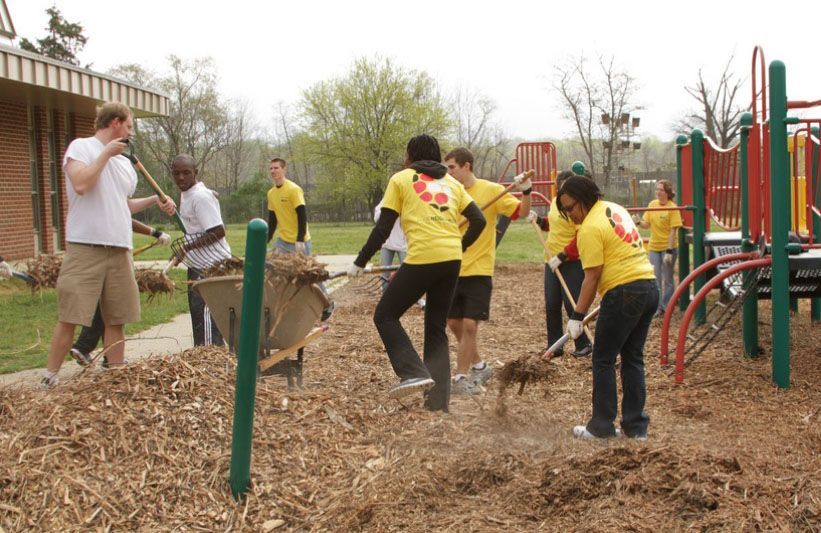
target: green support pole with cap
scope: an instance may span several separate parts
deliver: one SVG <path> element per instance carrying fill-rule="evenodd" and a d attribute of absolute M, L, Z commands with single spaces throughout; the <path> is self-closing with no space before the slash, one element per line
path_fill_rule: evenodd
<path fill-rule="evenodd" d="M 819 148 L 816 144 L 811 143 L 812 149 L 811 162 L 811 173 L 812 185 L 811 190 L 815 192 L 815 196 L 812 200 L 812 205 L 821 210 L 821 178 L 819 178 Z M 821 298 L 813 298 L 811 301 L 811 320 L 814 322 L 821 322 Z M 813 211 L 812 213 L 813 235 L 815 242 L 821 241 L 821 217 Z M 811 128 L 811 134 L 817 138 L 821 138 L 819 134 L 819 128 L 815 126 Z M 807 142 L 811 142 L 808 138 Z M 810 179 L 809 175 L 806 179 Z"/>
<path fill-rule="evenodd" d="M 769 96 L 770 124 L 770 171 L 772 246 L 771 288 L 772 292 L 772 370 L 774 383 L 780 388 L 788 388 L 790 384 L 790 345 L 789 330 L 790 326 L 789 263 L 787 248 L 790 219 L 788 215 L 777 216 L 778 213 L 785 214 L 790 213 L 790 174 L 787 138 L 787 105 L 785 64 L 777 60 L 770 63 L 769 68 L 770 91 Z"/>
<path fill-rule="evenodd" d="M 679 275 L 679 283 L 689 275 L 690 271 L 690 259 L 689 248 L 686 238 L 686 230 L 683 226 L 678 229 L 678 253 Z M 677 164 L 676 191 L 681 198 L 683 189 L 682 166 L 682 149 L 688 142 L 686 135 L 679 135 L 676 140 L 676 156 Z M 679 307 L 682 312 L 686 310 L 690 303 L 690 292 L 689 288 L 679 297 Z"/>
<path fill-rule="evenodd" d="M 235 395 L 230 470 L 230 483 L 232 494 L 235 499 L 240 499 L 250 483 L 250 472 L 257 363 L 259 349 L 263 296 L 266 245 L 268 226 L 262 219 L 254 219 L 247 225 L 246 252 L 243 282 L 242 303 Z"/>
<path fill-rule="evenodd" d="M 703 132 L 699 129 L 694 129 L 691 135 L 692 169 L 692 181 L 693 201 L 695 209 L 693 223 L 693 269 L 697 268 L 705 262 L 704 238 L 706 229 L 705 224 L 705 217 L 706 209 L 705 205 L 704 152 L 703 144 L 704 138 Z M 695 311 L 694 318 L 696 324 L 703 324 L 706 320 L 706 303 L 703 299 Z M 696 295 L 705 284 L 705 274 L 696 277 L 693 284 L 693 290 Z"/>
<path fill-rule="evenodd" d="M 571 171 L 575 174 L 580 176 L 584 175 L 586 168 L 583 162 L 577 160 L 572 163 L 571 167 Z"/>
<path fill-rule="evenodd" d="M 751 113 L 744 113 L 740 119 L 741 130 L 740 135 L 740 184 L 741 206 L 741 248 L 743 252 L 750 252 L 756 249 L 757 245 L 750 239 L 749 220 L 749 200 L 748 196 L 750 188 L 748 167 L 749 163 L 749 135 L 753 118 Z M 757 289 L 745 298 L 742 309 L 742 326 L 744 353 L 747 357 L 755 357 L 759 355 L 758 336 L 758 294 Z M 743 281 L 745 286 L 749 286 L 756 272 L 748 270 L 743 272 Z"/>

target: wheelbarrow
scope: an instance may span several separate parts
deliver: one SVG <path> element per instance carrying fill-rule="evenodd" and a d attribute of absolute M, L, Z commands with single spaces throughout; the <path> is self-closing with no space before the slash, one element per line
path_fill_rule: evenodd
<path fill-rule="evenodd" d="M 324 325 L 315 327 L 322 312 L 330 303 L 327 297 L 316 284 L 306 285 L 295 285 L 282 278 L 267 278 L 264 284 L 262 323 L 260 329 L 260 348 L 258 373 L 261 373 L 282 362 L 277 368 L 287 376 L 289 388 L 302 386 L 303 347 L 319 337 L 328 327 Z M 237 353 L 239 325 L 241 320 L 243 275 L 228 275 L 208 278 L 196 281 L 192 286 L 202 296 L 232 352 Z M 289 358 L 294 354 L 298 355 L 295 360 Z"/>

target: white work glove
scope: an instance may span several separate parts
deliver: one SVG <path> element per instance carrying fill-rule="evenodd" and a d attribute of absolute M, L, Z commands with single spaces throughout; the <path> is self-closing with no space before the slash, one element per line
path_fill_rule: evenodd
<path fill-rule="evenodd" d="M 557 255 L 552 257 L 548 260 L 547 264 L 551 271 L 555 273 L 556 269 L 562 264 L 563 260 Z"/>
<path fill-rule="evenodd" d="M 641 215 L 634 213 L 631 218 L 636 225 L 639 226 L 642 219 Z"/>
<path fill-rule="evenodd" d="M 300 241 L 296 241 L 295 244 L 295 248 L 296 252 L 303 254 L 305 254 L 306 249 L 306 245 L 305 242 Z"/>
<path fill-rule="evenodd" d="M 155 239 L 157 239 L 157 243 L 161 246 L 169 246 L 171 243 L 171 238 L 167 233 L 163 232 L 161 232 L 159 236 Z"/>
<path fill-rule="evenodd" d="M 532 188 L 532 183 L 530 178 L 522 179 L 521 178 L 514 181 L 515 184 L 514 189 L 519 192 L 522 192 Z"/>
<path fill-rule="evenodd" d="M 583 320 L 573 319 L 568 321 L 567 326 L 567 332 L 574 340 L 579 338 L 584 332 Z"/>
<path fill-rule="evenodd" d="M 663 261 L 665 265 L 672 265 L 674 261 L 674 256 L 672 252 L 668 250 L 664 255 Z"/>
<path fill-rule="evenodd" d="M 10 265 L 5 261 L 0 261 L 0 279 L 8 279 L 12 277 L 12 269 Z"/>
<path fill-rule="evenodd" d="M 538 222 L 538 215 L 535 211 L 531 210 L 527 216 L 527 221 L 530 223 L 534 222 Z"/>
<path fill-rule="evenodd" d="M 355 264 L 352 264 L 349 268 L 347 273 L 348 277 L 352 278 L 356 278 L 360 276 L 364 273 L 364 268 L 360 267 Z"/>

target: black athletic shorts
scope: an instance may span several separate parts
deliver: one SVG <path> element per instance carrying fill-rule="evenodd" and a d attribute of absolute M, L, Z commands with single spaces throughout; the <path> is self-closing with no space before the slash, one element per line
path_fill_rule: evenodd
<path fill-rule="evenodd" d="M 448 314 L 448 318 L 468 318 L 476 320 L 489 320 L 489 314 L 490 304 L 492 289 L 492 278 L 489 276 L 467 276 L 465 277 L 459 277 L 456 288 L 453 301 L 450 310 Z"/>

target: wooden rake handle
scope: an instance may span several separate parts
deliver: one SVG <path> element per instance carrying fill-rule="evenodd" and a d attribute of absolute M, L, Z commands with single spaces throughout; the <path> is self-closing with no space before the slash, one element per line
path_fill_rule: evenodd
<path fill-rule="evenodd" d="M 510 191 L 517 183 L 534 177 L 535 175 L 535 171 L 531 169 L 514 177 L 512 182 L 504 188 L 504 190 L 497 194 L 480 208 L 483 212 Z M 463 219 L 459 224 L 459 228 L 463 227 L 468 221 L 467 219 Z"/>
<path fill-rule="evenodd" d="M 380 266 L 365 268 L 363 272 L 365 274 L 379 273 L 389 271 L 393 271 L 398 270 L 401 265 L 393 265 L 389 266 Z M 339 272 L 330 273 L 328 280 L 334 279 L 345 276 L 349 273 L 346 271 L 337 271 Z"/>
<path fill-rule="evenodd" d="M 567 332 L 563 336 L 552 345 L 551 345 L 545 353 L 548 360 L 552 359 L 553 355 L 560 350 L 567 341 L 570 340 L 570 336 Z M 591 321 L 596 318 L 601 307 L 597 307 L 587 315 L 583 318 L 583 323 L 585 327 L 585 330 L 587 330 L 587 324 Z"/>
<path fill-rule="evenodd" d="M 160 187 L 137 157 L 133 153 L 129 154 L 123 153 L 123 155 L 129 159 L 135 168 L 139 171 L 149 184 L 162 203 L 167 202 L 167 196 Z M 186 230 L 182 220 L 177 210 L 175 210 L 173 217 L 180 230 L 186 234 Z"/>

